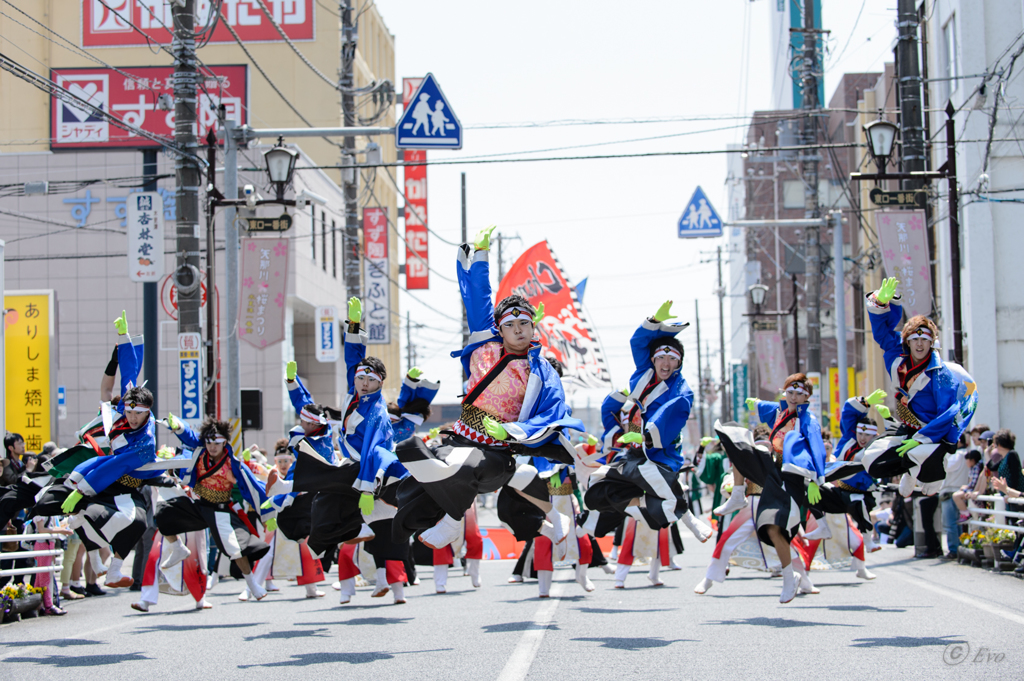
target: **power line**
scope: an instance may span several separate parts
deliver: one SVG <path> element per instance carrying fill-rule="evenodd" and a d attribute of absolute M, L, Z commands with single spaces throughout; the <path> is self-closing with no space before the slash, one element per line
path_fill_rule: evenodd
<path fill-rule="evenodd" d="M 409 290 L 394 279 L 383 269 L 375 262 L 371 260 L 367 260 L 361 252 L 359 256 L 362 261 L 367 262 L 376 270 L 385 276 L 389 281 L 397 286 L 401 290 L 405 292 L 414 300 L 418 302 L 432 311 L 452 321 L 461 323 L 461 319 L 458 319 L 431 306 L 415 296 Z"/>
<path fill-rule="evenodd" d="M 420 214 L 415 206 L 406 202 L 404 207 L 411 212 L 427 230 L 431 234 L 447 245 L 458 246 L 461 244 L 449 241 L 430 228 L 427 220 Z M 398 185 L 396 178 L 392 177 L 390 172 L 386 170 L 385 175 L 395 188 L 398 194 L 404 197 L 404 192 Z M 418 163 L 408 165 L 419 165 Z"/>
<path fill-rule="evenodd" d="M 438 277 L 445 281 L 452 283 L 458 283 L 456 279 L 449 278 L 441 274 L 435 269 L 431 267 L 428 261 L 420 256 L 406 239 L 398 231 L 397 226 L 389 215 L 386 210 L 384 214 L 387 224 L 394 232 L 399 239 L 404 242 L 407 248 L 407 255 L 411 254 Z M 365 183 L 369 190 L 369 195 L 374 201 L 377 207 L 383 207 L 373 191 L 371 183 Z M 407 268 L 408 266 L 408 256 L 407 258 Z"/>

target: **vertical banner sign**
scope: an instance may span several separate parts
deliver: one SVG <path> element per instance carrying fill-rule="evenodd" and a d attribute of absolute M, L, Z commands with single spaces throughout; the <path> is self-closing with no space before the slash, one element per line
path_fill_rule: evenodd
<path fill-rule="evenodd" d="M 611 381 L 599 337 L 584 315 L 576 297 L 576 288 L 570 285 L 547 240 L 532 246 L 516 260 L 500 284 L 495 299 L 500 300 L 514 293 L 524 296 L 535 308 L 544 302 L 546 315 L 536 328 L 544 355 L 553 356 L 563 364 L 567 381 L 571 379 L 578 387 L 610 389 Z"/>
<path fill-rule="evenodd" d="M 288 252 L 288 239 L 244 238 L 240 240 L 242 253 L 240 273 L 239 338 L 260 350 L 284 340 L 285 334 L 284 326 L 287 282 Z"/>
<path fill-rule="evenodd" d="M 387 218 L 387 209 L 379 207 L 365 207 L 363 215 L 364 243 L 364 301 L 363 324 L 367 331 L 369 344 L 390 344 L 390 293 Z"/>
<path fill-rule="evenodd" d="M 67 416 L 66 395 L 66 386 L 57 386 L 57 398 L 58 420 L 66 420 Z"/>
<path fill-rule="evenodd" d="M 743 423 L 748 422 L 749 418 L 746 407 L 745 401 L 748 396 L 748 368 L 746 363 L 737 363 L 732 365 L 732 413 L 736 421 Z"/>
<path fill-rule="evenodd" d="M 834 442 L 838 442 L 838 438 L 842 436 L 841 429 L 841 415 L 844 404 L 840 402 L 839 387 L 839 372 L 837 367 L 828 367 L 830 429 Z M 855 368 L 849 366 L 848 371 L 848 389 L 851 395 L 860 394 L 856 390 L 856 375 Z"/>
<path fill-rule="evenodd" d="M 126 216 L 128 240 L 128 272 L 130 280 L 141 282 L 157 282 L 164 274 L 164 260 L 163 198 L 156 192 L 144 192 L 135 194 L 129 194 L 126 200 Z"/>
<path fill-rule="evenodd" d="M 405 224 L 406 258 L 406 288 L 410 290 L 429 289 L 427 210 L 427 165 L 405 165 L 404 170 Z M 403 78 L 403 107 L 408 107 L 423 78 Z M 426 162 L 426 150 L 406 149 L 403 154 L 406 163 Z"/>
<path fill-rule="evenodd" d="M 900 281 L 897 292 L 902 297 L 901 304 L 908 317 L 921 314 L 928 315 L 932 309 L 930 271 L 927 240 L 925 228 L 925 214 L 923 210 L 894 210 L 876 212 L 876 221 L 884 266 L 887 273 Z"/>
<path fill-rule="evenodd" d="M 338 314 L 336 306 L 321 306 L 316 308 L 316 333 L 315 337 L 316 343 L 316 361 L 321 362 L 337 362 L 340 357 L 340 342 L 338 328 Z"/>
<path fill-rule="evenodd" d="M 200 354 L 203 346 L 200 333 L 194 332 L 178 333 L 180 396 L 180 408 L 183 419 L 193 427 L 198 427 L 202 420 L 201 405 L 201 383 L 202 373 L 200 369 Z"/>
<path fill-rule="evenodd" d="M 52 425 L 53 397 L 51 390 L 51 376 L 55 375 L 51 362 L 51 338 L 54 327 L 53 315 L 55 311 L 53 291 L 8 291 L 4 297 L 5 351 L 5 395 L 6 405 L 5 424 L 8 431 L 18 433 L 24 437 L 26 450 L 39 453 L 44 443 L 53 439 Z"/>
<path fill-rule="evenodd" d="M 781 391 L 787 375 L 785 356 L 785 349 L 781 334 L 777 331 L 755 331 L 754 333 L 761 389 L 775 393 Z"/>
<path fill-rule="evenodd" d="M 807 377 L 812 389 L 812 394 L 809 400 L 809 409 L 818 420 L 820 426 L 822 422 L 822 415 L 821 374 L 818 372 L 807 372 Z"/>

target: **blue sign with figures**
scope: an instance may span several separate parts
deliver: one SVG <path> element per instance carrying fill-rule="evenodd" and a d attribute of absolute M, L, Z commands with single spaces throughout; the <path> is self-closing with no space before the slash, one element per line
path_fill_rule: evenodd
<path fill-rule="evenodd" d="M 462 149 L 462 129 L 461 124 L 446 100 L 433 74 L 428 73 L 411 99 L 395 129 L 396 147 L 414 149 Z"/>
<path fill-rule="evenodd" d="M 717 237 L 723 235 L 723 223 L 700 186 L 698 186 L 686 207 L 678 223 L 678 238 L 701 237 Z"/>

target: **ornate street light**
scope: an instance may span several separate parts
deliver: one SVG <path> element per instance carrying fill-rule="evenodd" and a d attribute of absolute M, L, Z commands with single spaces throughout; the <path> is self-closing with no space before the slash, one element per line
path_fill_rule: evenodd
<path fill-rule="evenodd" d="M 285 188 L 291 181 L 298 155 L 296 151 L 283 147 L 283 138 L 279 138 L 277 145 L 264 153 L 264 157 L 269 178 L 276 190 L 278 200 L 283 200 Z"/>
<path fill-rule="evenodd" d="M 748 293 L 757 312 L 759 314 L 769 288 L 763 284 L 755 284 L 748 287 Z"/>
<path fill-rule="evenodd" d="M 864 128 L 868 143 L 869 151 L 879 172 L 884 172 L 892 153 L 898 128 L 895 124 L 886 120 L 880 119 L 867 124 Z"/>

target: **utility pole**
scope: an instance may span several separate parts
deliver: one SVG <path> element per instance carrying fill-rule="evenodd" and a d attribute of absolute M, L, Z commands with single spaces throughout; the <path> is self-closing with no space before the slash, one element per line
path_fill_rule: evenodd
<path fill-rule="evenodd" d="M 503 237 L 501 233 L 498 233 L 497 238 L 498 279 L 499 288 L 504 276 L 504 266 L 502 244 L 503 246 Z"/>
<path fill-rule="evenodd" d="M 725 340 L 724 333 L 724 302 L 725 292 L 722 273 L 722 248 L 718 245 L 717 252 L 717 261 L 719 310 L 720 355 L 721 395 L 722 404 L 721 409 L 722 421 L 730 421 L 730 405 L 728 399 L 728 383 L 726 372 Z"/>
<path fill-rule="evenodd" d="M 159 344 L 158 321 L 158 295 L 157 282 L 143 282 L 143 337 L 149 339 L 150 348 L 157 348 Z M 143 374 L 146 381 L 146 386 L 153 394 L 154 400 L 153 413 L 158 413 L 159 388 L 158 363 L 158 352 L 152 351 L 144 354 Z M 143 191 L 152 192 L 157 191 L 157 182 L 155 178 L 157 174 L 157 149 L 147 149 L 142 151 L 143 157 L 143 174 L 144 180 Z"/>
<path fill-rule="evenodd" d="M 207 305 L 206 363 L 207 367 L 205 388 L 205 413 L 219 418 L 217 386 L 217 358 L 215 350 L 216 332 L 216 306 L 211 298 Z M 215 288 L 212 284 L 216 282 L 215 269 L 215 251 L 214 218 L 213 211 L 207 211 L 206 238 L 206 279 L 211 293 Z M 215 131 L 212 127 L 206 136 L 208 171 L 208 185 L 215 188 L 216 184 L 216 170 L 217 140 Z"/>
<path fill-rule="evenodd" d="M 820 217 L 818 189 L 819 180 L 818 151 L 811 148 L 818 143 L 817 127 L 820 105 L 818 101 L 817 56 L 817 44 L 819 31 L 815 29 L 814 2 L 807 0 L 804 4 L 803 53 L 801 73 L 804 116 L 801 123 L 802 143 L 805 147 L 801 152 L 801 173 L 805 188 L 805 219 L 815 219 Z M 821 373 L 820 305 L 821 293 L 820 270 L 820 226 L 815 225 L 805 228 L 805 252 L 807 301 L 808 349 L 807 368 L 809 372 Z"/>
<path fill-rule="evenodd" d="M 200 332 L 201 285 L 195 280 L 195 286 L 182 287 L 191 283 L 191 277 L 199 279 L 200 254 L 199 249 L 199 202 L 198 193 L 201 180 L 197 156 L 198 144 L 194 133 L 197 117 L 195 38 L 194 34 L 195 0 L 183 0 L 172 8 L 174 35 L 172 46 L 174 57 L 175 144 L 183 154 L 176 156 L 176 267 L 190 269 L 191 275 L 179 270 L 183 277 L 177 281 L 178 333 Z M 213 367 L 206 367 L 208 373 Z"/>
<path fill-rule="evenodd" d="M 407 339 L 407 373 L 414 366 L 413 353 L 413 347 L 411 339 L 411 316 L 409 311 L 407 311 L 406 331 Z"/>
<path fill-rule="evenodd" d="M 701 437 L 704 437 L 707 432 L 705 428 L 705 405 L 703 385 L 703 373 L 701 352 L 700 333 L 699 301 L 695 300 L 695 319 L 697 338 L 698 389 L 698 398 L 699 422 Z"/>
<path fill-rule="evenodd" d="M 844 405 L 849 396 L 846 327 L 844 263 L 843 238 L 843 221 L 841 211 L 834 211 L 831 216 L 833 221 L 833 248 L 835 297 L 834 306 L 835 325 L 836 331 L 838 379 L 839 395 L 838 404 Z"/>
<path fill-rule="evenodd" d="M 461 243 L 468 243 L 467 224 L 466 184 L 466 175 L 463 171 L 461 174 Z M 469 342 L 469 332 L 467 312 L 463 304 L 462 325 L 462 333 L 463 347 L 467 346 Z M 472 252 L 469 257 L 472 258 Z"/>
<path fill-rule="evenodd" d="M 900 123 L 902 146 L 900 157 L 901 163 L 901 172 L 908 173 L 925 170 L 925 160 L 923 133 L 922 90 L 917 34 L 919 23 L 914 0 L 898 0 L 898 14 L 897 18 L 898 40 L 896 51 L 896 61 L 898 72 L 898 92 L 900 111 Z M 922 179 L 913 178 L 902 180 L 902 188 L 907 190 L 920 189 L 924 183 Z"/>
<path fill-rule="evenodd" d="M 342 173 L 342 183 L 345 199 L 345 228 L 343 236 L 344 253 L 343 268 L 347 298 L 361 296 L 360 279 L 358 193 L 358 172 L 355 167 L 356 141 L 355 136 L 345 136 L 341 157 Z M 351 0 L 340 0 L 339 6 L 342 22 L 342 39 L 340 85 L 342 94 L 341 101 L 345 127 L 356 127 L 354 63 L 358 39 L 358 28 L 353 22 Z"/>
<path fill-rule="evenodd" d="M 239 298 L 239 251 L 240 247 L 239 232 L 236 222 L 237 209 L 232 204 L 224 210 L 225 251 L 226 323 L 227 370 L 223 375 L 225 415 L 231 426 L 231 443 L 234 451 L 240 451 L 241 437 L 241 416 L 239 338 L 237 325 Z M 238 199 L 237 155 L 238 143 L 234 122 L 225 116 L 221 116 L 221 124 L 224 134 L 225 166 L 224 177 L 224 195 L 230 199 Z"/>

